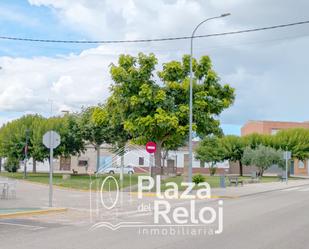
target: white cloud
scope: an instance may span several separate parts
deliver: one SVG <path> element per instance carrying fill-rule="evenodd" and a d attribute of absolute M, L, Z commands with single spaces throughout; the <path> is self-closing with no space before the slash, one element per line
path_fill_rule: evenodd
<path fill-rule="evenodd" d="M 108 88 L 110 81 L 105 72 L 108 71 L 108 66 L 110 62 L 110 57 L 102 55 L 98 56 L 94 55 L 73 55 L 60 58 L 37 57 L 28 59 L 22 58 L 14 58 L 4 57 L 0 58 L 0 65 L 2 65 L 2 70 L 0 70 L 0 111 L 35 111 L 42 112 L 46 111 L 48 105 L 48 99 L 53 99 L 56 111 L 62 106 L 67 106 L 77 110 L 82 105 L 91 105 L 103 100 L 108 94 Z"/>
<path fill-rule="evenodd" d="M 80 33 L 82 37 L 105 40 L 162 37 L 181 35 L 190 35 L 194 26 L 205 18 L 231 11 L 232 16 L 218 20 L 213 20 L 200 28 L 199 34 L 211 33 L 290 22 L 309 19 L 307 12 L 309 4 L 306 0 L 299 1 L 259 0 L 212 1 L 194 0 L 159 0 L 155 1 L 133 0 L 116 1 L 112 0 L 27 0 L 34 6 L 47 6 L 55 12 L 61 24 Z M 308 25 L 274 31 L 267 31 L 251 34 L 195 40 L 195 56 L 209 54 L 213 60 L 214 66 L 224 82 L 231 83 L 236 89 L 236 101 L 234 106 L 222 114 L 222 121 L 226 123 L 241 124 L 249 119 L 307 120 L 307 103 L 309 87 L 307 80 L 308 37 L 293 39 L 298 36 L 309 35 Z M 81 54 L 54 58 L 40 57 L 27 59 L 2 57 L 0 63 L 4 69 L 0 71 L 0 111 L 43 111 L 48 107 L 47 99 L 53 97 L 57 109 L 77 109 L 82 105 L 94 104 L 107 98 L 110 83 L 108 65 L 116 60 L 120 53 L 155 52 L 162 63 L 170 59 L 178 59 L 189 50 L 189 41 L 178 41 L 165 43 L 105 45 L 83 51 Z"/>

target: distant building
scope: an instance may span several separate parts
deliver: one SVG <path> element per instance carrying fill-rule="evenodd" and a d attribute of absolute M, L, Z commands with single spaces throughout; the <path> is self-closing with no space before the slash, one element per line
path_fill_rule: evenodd
<path fill-rule="evenodd" d="M 97 155 L 94 147 L 88 146 L 85 152 L 78 156 L 73 156 L 66 158 L 61 158 L 57 166 L 55 166 L 55 170 L 60 171 L 68 171 L 75 170 L 81 173 L 86 173 L 86 168 L 90 171 L 95 172 L 108 167 L 119 167 L 121 163 L 121 159 L 120 156 L 112 152 L 109 145 L 102 145 L 100 153 L 100 165 L 97 169 Z M 133 166 L 136 172 L 144 173 L 149 171 L 151 165 L 154 165 L 154 159 L 146 151 L 145 146 L 130 145 L 126 145 L 126 152 L 124 158 L 124 164 Z M 166 171 L 166 173 L 170 173 L 183 172 L 184 166 L 189 164 L 189 153 L 187 147 L 183 147 L 175 151 L 170 151 L 162 161 L 162 165 Z M 209 166 L 206 162 L 203 166 L 200 161 L 194 158 L 193 161 L 193 173 L 209 173 Z M 225 170 L 229 169 L 229 161 L 225 161 L 216 164 L 217 168 L 217 173 L 221 173 Z M 195 141 L 194 146 L 195 147 L 197 143 Z"/>
<path fill-rule="evenodd" d="M 248 135 L 253 133 L 266 134 L 273 135 L 277 133 L 278 131 L 293 128 L 308 128 L 309 130 L 309 122 L 293 122 L 273 121 L 248 121 L 241 129 L 241 135 L 243 136 Z"/>
<path fill-rule="evenodd" d="M 303 122 L 294 122 L 272 121 L 248 121 L 241 129 L 241 136 L 243 136 L 255 133 L 273 135 L 277 133 L 278 131 L 283 130 L 294 128 L 304 128 L 309 129 L 309 121 Z M 292 175 L 309 176 L 309 160 L 305 160 L 301 161 L 297 159 L 294 159 L 290 161 L 290 172 Z M 271 168 L 275 171 L 276 171 L 276 168 Z"/>

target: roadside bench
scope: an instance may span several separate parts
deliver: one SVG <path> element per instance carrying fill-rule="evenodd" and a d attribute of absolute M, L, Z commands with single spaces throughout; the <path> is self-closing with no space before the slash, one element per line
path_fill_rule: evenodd
<path fill-rule="evenodd" d="M 260 181 L 260 179 L 257 173 L 258 172 L 251 172 L 251 180 L 250 178 L 249 183 L 259 183 Z"/>
<path fill-rule="evenodd" d="M 279 180 L 283 182 L 284 181 L 286 181 L 286 174 L 284 173 L 276 175 L 278 176 Z"/>
<path fill-rule="evenodd" d="M 239 179 L 238 176 L 228 176 L 229 186 L 232 186 L 230 185 L 235 184 L 235 186 L 239 186 L 237 185 L 239 184 L 243 185 L 244 184 L 243 180 Z"/>

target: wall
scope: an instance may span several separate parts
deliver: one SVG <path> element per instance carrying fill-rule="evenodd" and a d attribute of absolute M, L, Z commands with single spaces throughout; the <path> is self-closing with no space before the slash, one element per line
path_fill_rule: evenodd
<path fill-rule="evenodd" d="M 272 134 L 272 130 L 281 130 L 293 128 L 308 128 L 309 130 L 309 122 L 291 122 L 271 121 L 250 121 L 244 125 L 241 129 L 241 135 L 243 136 L 248 135 L 253 133 L 266 134 Z"/>
<path fill-rule="evenodd" d="M 304 163 L 304 167 L 302 169 L 299 164 L 300 164 L 300 161 L 298 159 L 294 159 L 294 175 L 305 176 L 309 175 L 308 174 L 308 160 L 304 160 L 303 163 Z"/>

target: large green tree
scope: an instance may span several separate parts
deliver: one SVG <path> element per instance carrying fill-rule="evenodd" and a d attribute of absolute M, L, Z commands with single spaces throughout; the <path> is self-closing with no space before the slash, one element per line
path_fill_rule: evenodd
<path fill-rule="evenodd" d="M 61 143 L 59 147 L 55 149 L 54 154 L 56 156 L 65 156 L 77 154 L 84 150 L 84 142 L 79 128 L 77 116 L 72 114 L 73 115 L 66 115 L 63 117 L 53 117 L 46 119 L 39 115 L 26 115 L 18 119 L 12 121 L 4 125 L 0 130 L 0 156 L 12 159 L 11 161 L 20 161 L 25 159 L 25 154 L 26 140 L 28 144 L 27 149 L 27 157 L 33 159 L 33 172 L 36 172 L 36 162 L 41 162 L 49 158 L 49 152 L 42 142 L 42 138 L 45 132 L 49 130 L 55 130 L 61 135 Z"/>
<path fill-rule="evenodd" d="M 224 160 L 223 159 L 224 157 L 223 150 L 220 144 L 219 138 L 214 136 L 206 136 L 201 142 L 198 146 L 196 150 L 196 159 L 200 160 L 203 165 L 206 161 L 206 163 L 210 164 L 210 174 L 214 173 L 216 164 L 217 163 Z"/>
<path fill-rule="evenodd" d="M 93 106 L 83 109 L 79 115 L 79 126 L 81 131 L 81 135 L 85 142 L 93 145 L 97 153 L 97 171 L 100 167 L 100 149 L 102 144 L 107 143 L 112 143 L 111 136 L 111 128 L 108 116 L 108 113 L 105 107 L 101 105 L 97 106 Z"/>
<path fill-rule="evenodd" d="M 285 150 L 293 152 L 292 153 L 292 157 L 302 160 L 309 158 L 309 131 L 308 129 L 300 128 L 293 128 L 295 129 L 290 129 L 279 131 L 273 138 L 272 142 L 272 146 L 277 149 Z"/>
<path fill-rule="evenodd" d="M 255 149 L 248 147 L 244 150 L 242 161 L 245 165 L 252 165 L 256 166 L 259 170 L 259 176 L 263 176 L 264 171 L 273 165 L 277 165 L 282 168 L 284 167 L 283 152 L 283 151 L 262 145 L 258 145 Z"/>
<path fill-rule="evenodd" d="M 134 142 L 144 144 L 148 141 L 154 141 L 157 145 L 157 150 L 155 154 L 155 166 L 161 168 L 162 158 L 162 149 L 172 144 L 176 148 L 184 143 L 188 136 L 189 118 L 188 120 L 189 108 L 189 65 L 190 57 L 185 55 L 181 61 L 173 61 L 163 64 L 162 70 L 157 73 L 159 78 L 155 78 L 157 60 L 154 54 L 147 55 L 140 53 L 137 57 L 126 55 L 119 56 L 118 65 L 111 65 L 111 75 L 114 83 L 111 89 L 112 92 L 111 99 L 117 99 L 117 102 L 121 107 L 124 128 L 132 137 Z M 193 106 L 193 110 L 194 130 L 197 135 L 202 137 L 209 134 L 216 133 L 221 133 L 219 126 L 219 122 L 216 118 L 221 112 L 232 104 L 234 99 L 234 89 L 227 85 L 221 85 L 219 77 L 212 68 L 211 62 L 208 56 L 204 56 L 198 61 L 193 59 L 193 70 L 194 80 L 193 93 L 194 97 Z"/>
<path fill-rule="evenodd" d="M 119 98 L 113 97 L 115 98 L 109 98 L 105 105 L 101 105 L 94 109 L 92 117 L 94 122 L 99 126 L 103 127 L 107 126 L 109 131 L 105 134 L 106 136 L 106 140 L 108 140 L 112 146 L 112 152 L 121 157 L 121 161 L 120 165 L 122 170 L 120 175 L 121 185 L 123 182 L 124 157 L 125 155 L 127 142 L 129 141 L 131 137 L 129 133 L 124 129 L 124 119 L 122 110 L 121 101 Z"/>
<path fill-rule="evenodd" d="M 246 145 L 244 141 L 244 138 L 238 136 L 232 135 L 228 135 L 221 138 L 220 139 L 220 146 L 223 152 L 222 155 L 223 155 L 222 159 L 224 160 L 228 160 L 234 162 L 238 162 L 239 166 L 239 172 L 241 176 L 243 175 L 243 171 L 242 158 L 244 151 Z"/>
<path fill-rule="evenodd" d="M 41 144 L 36 143 L 34 137 L 38 135 L 41 136 L 42 141 L 42 133 L 40 133 L 42 126 L 44 123 L 44 118 L 39 115 L 26 115 L 18 119 L 12 121 L 3 126 L 0 131 L 0 149 L 2 157 L 10 158 L 14 161 L 19 161 L 24 160 L 26 155 L 25 151 L 27 150 L 27 158 L 33 157 L 33 171 L 36 172 L 36 160 L 42 160 L 38 153 L 41 149 Z"/>

